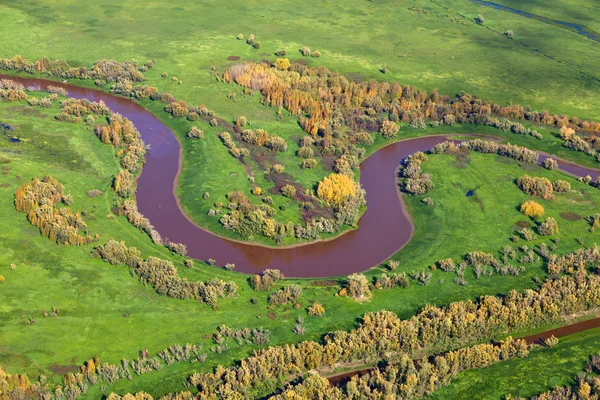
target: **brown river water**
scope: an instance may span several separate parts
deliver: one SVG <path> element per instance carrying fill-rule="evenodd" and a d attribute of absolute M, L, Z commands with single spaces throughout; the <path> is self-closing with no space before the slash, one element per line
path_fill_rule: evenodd
<path fill-rule="evenodd" d="M 368 209 L 359 221 L 359 228 L 348 232 L 332 240 L 313 243 L 291 248 L 271 248 L 228 240 L 204 230 L 191 222 L 179 206 L 174 191 L 179 170 L 180 145 L 170 129 L 156 117 L 133 101 L 98 91 L 42 79 L 15 77 L 0 75 L 1 78 L 14 80 L 28 86 L 44 88 L 50 85 L 64 87 L 72 98 L 88 98 L 92 101 L 104 101 L 113 112 L 118 112 L 132 121 L 150 148 L 146 155 L 146 162 L 138 181 L 137 200 L 139 211 L 150 220 L 162 237 L 187 246 L 189 256 L 201 260 L 215 259 L 218 266 L 234 262 L 237 272 L 256 273 L 268 268 L 277 268 L 287 277 L 324 277 L 345 275 L 366 270 L 384 261 L 410 241 L 414 228 L 402 201 L 396 183 L 396 169 L 404 158 L 417 151 L 424 151 L 445 140 L 444 136 L 431 136 L 401 141 L 382 148 L 361 163 L 361 184 L 366 189 Z M 591 175 L 594 179 L 599 172 L 559 160 L 560 169 L 578 176 Z"/>

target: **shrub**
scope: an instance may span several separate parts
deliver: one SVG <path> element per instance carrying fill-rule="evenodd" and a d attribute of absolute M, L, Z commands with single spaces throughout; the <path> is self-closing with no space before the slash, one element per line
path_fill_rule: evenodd
<path fill-rule="evenodd" d="M 451 272 L 455 271 L 456 267 L 454 261 L 450 258 L 442 260 L 441 259 L 438 263 L 440 268 L 441 269 L 445 272 Z"/>
<path fill-rule="evenodd" d="M 311 158 L 314 156 L 314 152 L 312 148 L 308 147 L 301 147 L 297 152 L 297 156 L 301 158 Z"/>
<path fill-rule="evenodd" d="M 235 264 L 233 263 L 227 263 L 224 267 L 225 270 L 229 271 L 233 271 L 235 268 Z"/>
<path fill-rule="evenodd" d="M 262 188 L 258 187 L 257 187 L 252 190 L 252 194 L 257 195 L 255 196 L 260 196 L 263 192 Z"/>
<path fill-rule="evenodd" d="M 0 282 L 4 282 L 5 281 L 5 277 L 2 275 L 0 275 Z"/>
<path fill-rule="evenodd" d="M 317 317 L 321 317 L 325 312 L 325 310 L 321 303 L 314 302 L 308 309 L 308 315 L 310 316 Z"/>
<path fill-rule="evenodd" d="M 481 14 L 479 15 L 475 18 L 475 22 L 478 24 L 484 25 L 482 24 L 484 24 L 484 18 Z"/>
<path fill-rule="evenodd" d="M 536 177 L 532 177 L 525 175 L 519 178 L 518 177 L 516 184 L 521 190 L 527 194 L 534 196 L 539 196 L 545 199 L 549 199 L 553 198 L 553 186 L 551 182 L 546 178 Z"/>
<path fill-rule="evenodd" d="M 311 158 L 303 160 L 301 167 L 303 169 L 311 169 L 317 167 L 318 163 L 318 161 L 312 158 Z"/>
<path fill-rule="evenodd" d="M 210 120 L 209 123 L 210 125 L 214 127 L 218 125 L 218 120 L 215 118 L 214 118 Z"/>
<path fill-rule="evenodd" d="M 346 201 L 356 196 L 359 188 L 356 182 L 348 176 L 343 174 L 331 174 L 323 179 L 318 185 L 317 192 L 318 197 L 320 198 L 330 205 L 339 206 Z"/>
<path fill-rule="evenodd" d="M 194 126 L 187 132 L 187 137 L 191 139 L 199 139 L 203 138 L 204 134 L 204 131 L 201 130 Z"/>
<path fill-rule="evenodd" d="M 543 236 L 549 236 L 558 234 L 559 232 L 558 224 L 554 218 L 549 217 L 543 222 L 542 222 L 538 228 L 538 233 Z"/>
<path fill-rule="evenodd" d="M 283 152 L 287 151 L 288 146 L 284 139 L 280 137 L 273 135 L 265 142 L 264 146 L 273 151 Z"/>
<path fill-rule="evenodd" d="M 322 54 L 318 51 L 313 51 L 315 52 L 312 52 L 311 56 L 315 58 L 319 58 L 321 55 Z"/>
<path fill-rule="evenodd" d="M 310 56 L 311 54 L 311 49 L 309 47 L 305 46 L 303 46 L 303 47 L 299 49 L 300 53 L 304 56 Z"/>
<path fill-rule="evenodd" d="M 242 40 L 244 39 L 244 35 L 241 33 L 239 34 L 238 34 L 236 38 L 238 39 L 236 40 Z"/>
<path fill-rule="evenodd" d="M 367 278 L 362 274 L 356 274 L 356 273 L 347 277 L 347 282 L 346 289 L 349 296 L 354 298 L 358 300 L 363 298 L 370 297 L 371 294 Z"/>
<path fill-rule="evenodd" d="M 514 34 L 513 30 L 507 30 L 504 34 L 509 38 L 514 38 Z"/>
<path fill-rule="evenodd" d="M 293 198 L 296 194 L 296 189 L 294 186 L 287 184 L 288 185 L 284 185 L 281 189 L 282 194 L 287 197 L 289 198 Z"/>
<path fill-rule="evenodd" d="M 363 131 L 359 132 L 355 135 L 355 138 L 357 142 L 368 146 L 373 144 L 374 140 L 371 134 L 367 132 Z"/>
<path fill-rule="evenodd" d="M 280 163 L 273 165 L 273 170 L 277 173 L 283 173 L 285 169 L 285 166 L 282 164 L 278 164 Z"/>
<path fill-rule="evenodd" d="M 287 51 L 283 49 L 284 50 L 279 50 L 275 52 L 275 55 L 278 56 L 285 56 L 287 55 Z"/>
<path fill-rule="evenodd" d="M 523 203 L 520 208 L 521 213 L 531 218 L 540 218 L 544 213 L 544 208 L 538 203 L 534 201 L 528 201 L 524 203 Z"/>
<path fill-rule="evenodd" d="M 283 305 L 293 303 L 300 299 L 302 296 L 302 288 L 298 285 L 291 285 L 272 293 L 269 297 L 268 301 L 270 305 Z"/>
<path fill-rule="evenodd" d="M 387 264 L 390 271 L 394 271 L 395 270 L 400 266 L 400 262 L 396 260 L 389 260 Z"/>
<path fill-rule="evenodd" d="M 247 44 L 252 45 L 255 43 L 255 36 L 254 34 L 250 34 L 248 37 L 248 39 L 246 41 Z"/>
<path fill-rule="evenodd" d="M 244 127 L 247 123 L 247 118 L 244 116 L 239 116 L 236 120 L 236 125 L 242 127 Z"/>
<path fill-rule="evenodd" d="M 553 187 L 554 191 L 559 192 L 568 192 L 571 190 L 571 186 L 569 182 L 562 180 L 558 180 L 553 183 Z"/>
<path fill-rule="evenodd" d="M 379 130 L 380 134 L 385 138 L 394 138 L 397 134 L 398 133 L 400 128 L 397 124 L 393 122 L 388 120 L 385 120 L 381 122 Z"/>
<path fill-rule="evenodd" d="M 423 203 L 430 206 L 434 204 L 434 200 L 430 197 L 425 197 L 427 198 L 424 198 L 420 201 Z"/>
<path fill-rule="evenodd" d="M 549 348 L 553 347 L 559 343 L 559 339 L 553 335 L 544 340 L 544 345 L 545 345 Z"/>
<path fill-rule="evenodd" d="M 549 170 L 555 170 L 558 168 L 558 164 L 557 161 L 551 158 L 547 158 L 543 161 L 542 166 L 545 168 Z"/>
<path fill-rule="evenodd" d="M 100 190 L 96 189 L 92 189 L 87 192 L 87 196 L 91 198 L 93 198 L 101 196 L 105 193 L 104 192 Z"/>
<path fill-rule="evenodd" d="M 275 62 L 275 65 L 277 69 L 284 71 L 288 70 L 291 64 L 288 58 L 277 58 Z"/>
<path fill-rule="evenodd" d="M 527 241 L 531 241 L 536 239 L 536 238 L 533 231 L 530 229 L 524 228 L 521 230 L 521 234 L 524 240 Z"/>

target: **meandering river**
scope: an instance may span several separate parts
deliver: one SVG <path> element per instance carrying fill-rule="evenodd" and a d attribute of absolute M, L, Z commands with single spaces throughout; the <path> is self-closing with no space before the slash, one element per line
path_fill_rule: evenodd
<path fill-rule="evenodd" d="M 99 91 L 37 78 L 25 78 L 0 75 L 0 78 L 14 80 L 26 86 L 45 88 L 49 85 L 64 87 L 73 98 L 86 98 L 92 101 L 104 101 L 113 112 L 117 112 L 131 120 L 140 132 L 145 143 L 150 145 L 143 170 L 138 180 L 137 197 L 139 211 L 147 217 L 163 237 L 186 245 L 190 257 L 202 260 L 215 259 L 218 266 L 234 262 L 237 272 L 256 273 L 268 268 L 278 268 L 287 277 L 324 277 L 345 275 L 366 270 L 384 261 L 410 241 L 414 228 L 397 188 L 395 171 L 402 160 L 414 152 L 428 149 L 448 139 L 443 136 L 430 136 L 406 140 L 389 145 L 379 150 L 361 163 L 361 183 L 367 193 L 367 210 L 359 221 L 359 228 L 348 232 L 332 240 L 308 244 L 292 248 L 268 248 L 263 246 L 241 243 L 217 236 L 195 225 L 185 214 L 178 204 L 174 191 L 180 166 L 180 145 L 172 131 L 156 117 L 132 101 Z M 570 163 L 559 161 L 560 168 L 577 176 L 591 175 L 594 179 L 599 172 Z"/>

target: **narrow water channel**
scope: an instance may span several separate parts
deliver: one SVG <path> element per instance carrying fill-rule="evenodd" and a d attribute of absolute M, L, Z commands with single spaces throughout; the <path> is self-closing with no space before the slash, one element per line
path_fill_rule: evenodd
<path fill-rule="evenodd" d="M 180 146 L 170 129 L 157 118 L 133 101 L 98 91 L 42 79 L 15 77 L 0 75 L 0 79 L 11 79 L 24 85 L 42 88 L 52 85 L 67 89 L 71 97 L 88 99 L 92 101 L 104 101 L 113 112 L 117 112 L 131 120 L 140 132 L 145 143 L 150 145 L 143 170 L 138 181 L 137 195 L 138 209 L 151 221 L 162 237 L 186 245 L 189 256 L 201 260 L 215 259 L 218 266 L 234 262 L 237 272 L 256 273 L 268 268 L 278 268 L 287 277 L 322 277 L 346 275 L 366 270 L 382 262 L 410 241 L 414 228 L 397 189 L 395 172 L 402 159 L 418 151 L 424 151 L 447 139 L 442 136 L 430 136 L 406 140 L 384 147 L 361 163 L 361 184 L 366 189 L 368 209 L 359 221 L 359 229 L 348 232 L 333 240 L 308 244 L 293 248 L 277 249 L 237 242 L 222 238 L 202 229 L 189 220 L 179 206 L 173 190 L 179 169 Z M 560 168 L 577 176 L 591 175 L 595 179 L 598 171 L 559 161 Z"/>

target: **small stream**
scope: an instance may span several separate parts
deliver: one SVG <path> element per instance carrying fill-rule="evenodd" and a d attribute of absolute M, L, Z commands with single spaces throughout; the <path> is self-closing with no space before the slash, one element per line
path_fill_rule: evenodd
<path fill-rule="evenodd" d="M 503 11 L 508 12 L 532 19 L 551 25 L 560 27 L 586 37 L 591 40 L 600 42 L 600 33 L 594 31 L 583 25 L 557 20 L 534 14 L 524 11 L 490 1 L 478 0 L 469 0 L 473 3 Z"/>

